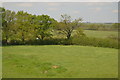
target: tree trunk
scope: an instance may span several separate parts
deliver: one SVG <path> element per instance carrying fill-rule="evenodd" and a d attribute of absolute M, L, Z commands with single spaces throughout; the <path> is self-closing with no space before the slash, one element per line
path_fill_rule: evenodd
<path fill-rule="evenodd" d="M 45 36 L 42 36 L 41 34 L 41 39 L 43 40 Z"/>
<path fill-rule="evenodd" d="M 6 34 L 5 44 L 8 45 L 8 36 Z"/>
<path fill-rule="evenodd" d="M 70 39 L 71 35 L 71 33 L 68 33 L 67 35 L 67 39 Z"/>
<path fill-rule="evenodd" d="M 26 42 L 25 41 L 24 37 L 24 33 L 22 33 L 22 43 Z"/>

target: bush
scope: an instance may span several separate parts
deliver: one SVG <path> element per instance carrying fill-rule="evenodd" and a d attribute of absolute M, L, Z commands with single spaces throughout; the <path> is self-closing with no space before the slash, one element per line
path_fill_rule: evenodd
<path fill-rule="evenodd" d="M 118 49 L 119 48 L 118 41 L 118 40 L 107 38 L 103 39 L 99 38 L 95 38 L 83 36 L 74 36 L 70 39 L 66 39 L 62 38 L 58 39 L 59 38 L 53 39 L 53 38 L 41 40 L 30 40 L 26 41 L 23 43 L 22 41 L 18 40 L 12 40 L 8 43 L 10 44 L 6 44 L 4 40 L 3 39 L 3 43 L 2 41 L 3 45 L 79 45 L 88 46 L 103 47 L 114 48 Z"/>
<path fill-rule="evenodd" d="M 118 41 L 116 40 L 109 39 L 107 38 L 103 39 L 99 38 L 95 38 L 83 36 L 79 37 L 73 37 L 72 40 L 72 44 L 77 45 L 91 46 L 99 47 L 103 47 L 114 48 L 118 49 L 119 48 L 118 45 Z"/>
<path fill-rule="evenodd" d="M 69 40 L 61 38 L 60 39 L 56 38 L 57 39 L 49 38 L 51 39 L 47 39 L 41 40 L 42 39 L 36 40 L 30 40 L 23 42 L 19 40 L 12 40 L 8 43 L 10 44 L 6 44 L 5 40 L 2 40 L 2 44 L 5 45 L 70 45 L 71 44 L 71 40 Z"/>

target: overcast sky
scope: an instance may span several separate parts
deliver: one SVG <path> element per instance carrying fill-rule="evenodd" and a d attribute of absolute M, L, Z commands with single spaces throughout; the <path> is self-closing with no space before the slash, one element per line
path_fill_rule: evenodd
<path fill-rule="evenodd" d="M 106 22 L 118 22 L 118 3 L 116 2 L 4 2 L 3 5 L 4 8 L 15 11 L 16 12 L 22 10 L 27 12 L 31 14 L 41 15 L 42 14 L 46 14 L 59 21 L 60 19 L 60 15 L 62 14 L 66 14 L 70 15 L 73 19 L 81 17 L 82 19 L 83 17 L 83 21 L 88 22 L 99 22 L 97 23 Z"/>

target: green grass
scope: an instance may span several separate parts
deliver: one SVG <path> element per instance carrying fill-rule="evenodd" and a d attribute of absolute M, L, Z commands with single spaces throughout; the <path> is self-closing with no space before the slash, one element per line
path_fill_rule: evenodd
<path fill-rule="evenodd" d="M 83 46 L 71 46 L 49 45 L 50 46 L 46 45 L 42 46 L 6 46 L 2 47 L 3 51 L 3 78 L 26 78 L 116 78 L 118 74 L 118 50 L 116 49 L 95 47 Z M 57 68 L 53 68 L 53 66 L 58 66 Z"/>
<path fill-rule="evenodd" d="M 116 37 L 118 37 L 118 32 L 116 31 L 101 31 L 89 30 L 84 30 L 84 33 L 89 37 L 104 38 L 107 38 L 111 36 Z"/>
<path fill-rule="evenodd" d="M 115 37 L 118 38 L 118 31 L 104 31 L 90 30 L 84 30 L 84 34 L 85 32 L 86 36 L 90 37 L 101 38 Z M 63 34 L 56 34 L 59 32 L 54 32 L 53 34 L 53 38 L 65 38 L 67 37 Z M 76 30 L 74 30 L 72 34 L 72 37 L 74 35 Z"/>

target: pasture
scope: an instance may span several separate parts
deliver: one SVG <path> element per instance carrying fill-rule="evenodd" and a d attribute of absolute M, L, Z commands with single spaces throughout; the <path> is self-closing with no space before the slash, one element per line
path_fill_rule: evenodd
<path fill-rule="evenodd" d="M 92 10 L 92 15 L 87 15 L 89 14 L 83 15 L 83 16 L 75 14 L 71 15 L 66 14 L 62 14 L 63 12 L 68 13 L 69 13 L 69 10 L 66 10 L 68 6 L 67 4 L 67 7 L 63 7 L 66 3 L 63 6 L 59 5 L 57 10 L 60 12 L 58 13 L 53 11 L 49 11 L 41 12 L 45 9 L 48 10 L 49 6 L 50 6 L 48 3 L 44 5 L 48 7 L 41 8 L 44 6 L 40 6 L 41 3 L 33 5 L 35 9 L 35 6 L 37 7 L 35 10 L 33 14 L 29 9 L 33 9 L 31 8 L 27 9 L 28 6 L 21 6 L 30 12 L 27 12 L 23 10 L 18 8 L 17 12 L 13 10 L 9 7 L 5 9 L 4 7 L 0 7 L 1 11 L 2 19 L 2 26 L 1 30 L 2 34 L 2 47 L 0 47 L 2 51 L 0 51 L 2 53 L 2 57 L 0 57 L 0 62 L 2 62 L 2 72 L 1 69 L 1 65 L 0 68 L 0 75 L 2 74 L 3 79 L 4 78 L 117 78 L 118 76 L 118 52 L 119 46 L 118 39 L 120 40 L 118 36 L 118 27 L 119 23 L 113 23 L 117 21 L 111 21 L 111 19 L 103 18 L 96 13 L 96 11 L 94 15 L 94 10 Z M 83 9 L 88 11 L 86 7 L 82 6 L 80 11 L 81 13 L 81 9 L 84 13 Z M 84 20 L 84 16 L 89 18 L 88 20 L 82 21 Z M 72 7 L 75 7 L 70 5 L 71 10 L 70 12 L 74 12 L 74 10 L 72 11 Z M 80 7 L 76 5 L 76 9 L 78 11 Z M 41 11 L 37 13 L 41 13 L 37 15 L 35 11 Z M 58 20 L 56 16 L 57 16 L 60 15 L 60 17 Z M 15 7 L 21 7 L 19 6 L 14 6 L 16 3 L 12 5 Z M 91 7 L 89 8 L 94 9 L 95 6 Z M 100 11 L 99 14 L 102 14 L 103 11 Z M 108 18 L 108 13 L 107 15 L 105 11 L 105 16 L 106 14 Z M 53 8 L 55 7 L 57 8 L 54 4 Z M 48 15 L 49 12 L 52 15 Z M 104 19 L 105 20 L 98 20 L 100 19 Z M 53 15 L 51 12 L 55 13 Z M 107 24 L 109 23 L 107 22 L 113 22 L 111 23 Z M 110 6 L 107 7 L 111 7 L 111 4 Z M 60 21 L 56 21 L 59 20 L 60 18 Z M 54 18 L 51 17 L 54 16 Z M 74 18 L 71 17 L 74 16 Z M 60 11 L 63 10 L 65 11 Z M 91 20 L 94 19 L 96 20 Z"/>
<path fill-rule="evenodd" d="M 84 30 L 84 34 L 88 37 L 102 38 L 105 38 L 114 37 L 118 38 L 118 31 L 104 31 L 90 30 Z M 57 34 L 57 31 L 53 33 L 53 38 L 63 38 L 61 37 L 65 38 L 65 35 L 61 34 Z M 72 35 L 73 37 L 74 35 L 76 32 L 76 31 L 75 29 Z"/>
<path fill-rule="evenodd" d="M 118 51 L 117 49 L 107 48 L 94 47 L 86 46 L 74 46 L 50 45 L 44 45 L 42 46 L 4 46 L 2 47 L 3 53 L 3 78 L 45 78 L 117 78 L 118 74 Z"/>
<path fill-rule="evenodd" d="M 104 38 L 107 38 L 112 36 L 113 37 L 118 37 L 118 31 L 101 31 L 89 30 L 84 30 L 84 33 L 89 37 Z"/>

